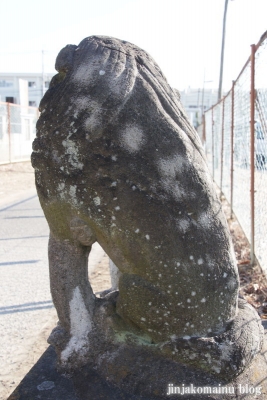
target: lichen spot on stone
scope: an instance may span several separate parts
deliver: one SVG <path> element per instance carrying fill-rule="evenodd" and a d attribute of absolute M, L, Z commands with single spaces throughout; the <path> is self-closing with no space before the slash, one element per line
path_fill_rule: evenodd
<path fill-rule="evenodd" d="M 191 223 L 187 220 L 185 219 L 181 219 L 177 221 L 177 225 L 179 230 L 183 233 L 186 233 L 189 228 L 190 224 Z"/>
<path fill-rule="evenodd" d="M 191 293 L 192 296 L 195 296 L 196 294 L 195 290 L 194 292 L 193 290 Z"/>
<path fill-rule="evenodd" d="M 70 185 L 69 190 L 69 194 L 75 204 L 77 202 L 76 195 L 77 186 L 75 185 Z"/>
<path fill-rule="evenodd" d="M 147 240 L 150 240 L 150 236 L 148 234 L 145 236 Z"/>
<path fill-rule="evenodd" d="M 141 128 L 140 128 L 135 125 L 126 125 L 120 134 L 121 144 L 124 149 L 128 152 L 132 154 L 138 152 L 141 148 L 144 142 L 145 136 Z"/>
<path fill-rule="evenodd" d="M 203 303 L 207 302 L 206 301 L 206 298 L 202 298 L 200 301 Z"/>
<path fill-rule="evenodd" d="M 101 76 L 105 74 L 105 71 L 104 70 L 100 70 L 99 72 L 99 76 L 100 74 Z"/>
<path fill-rule="evenodd" d="M 226 273 L 225 273 L 223 274 L 223 278 L 225 278 L 229 275 Z"/>
<path fill-rule="evenodd" d="M 95 205 L 98 206 L 101 204 L 101 201 L 99 197 L 98 196 L 93 199 Z"/>
<path fill-rule="evenodd" d="M 136 228 L 135 233 L 139 233 L 139 231 L 141 230 L 137 229 Z"/>

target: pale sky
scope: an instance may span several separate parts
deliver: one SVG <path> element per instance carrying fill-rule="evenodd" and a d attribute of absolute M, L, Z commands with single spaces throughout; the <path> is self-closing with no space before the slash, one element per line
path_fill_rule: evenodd
<path fill-rule="evenodd" d="M 132 42 L 147 51 L 158 63 L 171 86 L 181 90 L 188 88 L 202 88 L 204 80 L 206 88 L 218 88 L 224 0 L 47 0 L 43 1 L 33 0 L 1 0 L 0 48 L 0 72 L 42 72 L 42 50 L 44 50 L 44 72 L 55 72 L 54 67 L 55 59 L 61 48 L 68 44 L 78 44 L 83 38 L 93 35 L 107 35 Z M 224 89 L 229 90 L 232 82 L 238 75 L 250 54 L 250 45 L 258 42 L 261 36 L 267 29 L 267 0 L 229 0 L 227 18 L 227 30 L 225 48 Z"/>

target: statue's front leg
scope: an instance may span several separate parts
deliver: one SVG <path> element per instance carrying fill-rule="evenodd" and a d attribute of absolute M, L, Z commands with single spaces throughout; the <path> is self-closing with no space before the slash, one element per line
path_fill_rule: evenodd
<path fill-rule="evenodd" d="M 55 345 L 57 351 L 63 364 L 67 362 L 69 358 L 74 356 L 80 359 L 85 355 L 88 349 L 88 336 L 93 328 L 93 314 L 95 303 L 95 297 L 88 280 L 88 257 L 91 247 L 82 245 L 76 241 L 56 239 L 51 233 L 49 243 L 49 262 L 51 291 L 53 300 L 59 317 L 59 326 L 50 334 L 49 342 Z"/>

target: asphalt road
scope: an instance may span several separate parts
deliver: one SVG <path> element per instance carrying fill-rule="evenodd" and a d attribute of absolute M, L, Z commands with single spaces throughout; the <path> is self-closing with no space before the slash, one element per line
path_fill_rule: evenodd
<path fill-rule="evenodd" d="M 56 313 L 51 298 L 49 283 L 47 248 L 49 233 L 49 229 L 34 188 L 16 198 L 0 204 L 0 339 L 0 399 L 6 399 L 1 393 L 11 391 L 43 352 L 42 348 L 38 351 L 38 338 L 46 326 L 48 333 L 57 321 Z M 89 268 L 93 269 L 105 254 L 100 246 L 96 244 L 90 256 Z"/>

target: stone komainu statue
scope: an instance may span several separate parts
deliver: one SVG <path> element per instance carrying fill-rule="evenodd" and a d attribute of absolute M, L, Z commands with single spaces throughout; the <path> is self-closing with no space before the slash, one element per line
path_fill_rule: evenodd
<path fill-rule="evenodd" d="M 185 364 L 188 371 L 203 371 L 220 379 L 239 374 L 260 350 L 262 338 L 261 324 L 254 310 L 242 300 L 238 300 L 238 274 L 231 242 L 222 209 L 216 195 L 199 138 L 189 123 L 176 93 L 168 84 L 159 67 L 147 53 L 130 43 L 103 36 L 93 36 L 83 40 L 78 46 L 69 45 L 60 51 L 56 61 L 57 72 L 40 104 L 41 114 L 37 124 L 37 137 L 33 144 L 32 162 L 35 169 L 36 183 L 39 198 L 50 228 L 49 259 L 52 297 L 59 316 L 59 324 L 49 339 L 56 347 L 60 365 L 73 368 L 93 360 L 102 375 L 107 376 L 112 365 L 112 380 L 119 385 L 121 370 L 137 374 L 141 367 L 136 365 L 136 360 L 161 360 L 161 369 L 166 362 L 174 370 Z M 101 245 L 118 269 L 118 290 L 111 292 L 101 299 L 95 297 L 88 280 L 88 257 L 92 244 L 96 241 Z M 149 377 L 143 372 L 142 379 L 149 383 Z"/>

